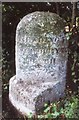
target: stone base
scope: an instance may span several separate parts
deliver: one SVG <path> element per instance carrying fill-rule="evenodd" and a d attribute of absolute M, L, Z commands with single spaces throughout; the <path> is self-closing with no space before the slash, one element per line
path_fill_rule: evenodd
<path fill-rule="evenodd" d="M 39 81 L 41 80 L 34 81 L 30 80 L 32 81 L 25 80 L 23 81 L 21 80 L 17 81 L 16 78 L 16 76 L 15 76 L 11 78 L 9 84 L 9 98 L 14 107 L 24 115 L 26 115 L 26 116 L 30 114 L 28 113 L 32 113 L 34 116 L 34 114 L 38 114 L 38 111 L 42 109 L 45 103 L 50 102 L 51 102 L 55 101 L 64 96 L 65 85 L 65 81 L 60 81 L 60 82 L 55 80 L 55 81 L 53 80 L 52 82 L 48 81 L 47 82 L 45 81 Z"/>

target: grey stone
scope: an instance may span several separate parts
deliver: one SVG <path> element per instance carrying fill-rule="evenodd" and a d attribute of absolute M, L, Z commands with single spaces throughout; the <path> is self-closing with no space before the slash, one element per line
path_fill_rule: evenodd
<path fill-rule="evenodd" d="M 64 96 L 64 93 L 66 81 L 67 58 L 67 46 L 68 46 L 66 38 L 64 32 L 65 21 L 57 15 L 53 13 L 45 12 L 35 12 L 25 16 L 19 23 L 17 27 L 16 34 L 16 76 L 11 78 L 10 80 L 9 87 L 9 97 L 13 105 L 20 111 L 24 114 L 28 115 L 30 112 L 34 114 L 35 114 L 39 113 L 37 112 L 42 109 L 45 102 L 59 100 L 59 98 Z"/>
<path fill-rule="evenodd" d="M 50 81 L 46 81 L 46 82 L 37 80 L 35 81 L 33 80 L 29 81 L 25 80 L 27 81 L 18 81 L 16 80 L 16 76 L 14 76 L 14 77 L 10 79 L 10 85 L 9 89 L 10 93 L 9 92 L 9 97 L 13 105 L 21 112 L 26 115 L 29 115 L 29 113 L 36 114 L 38 114 L 41 109 L 43 108 L 44 104 L 49 102 L 50 100 L 50 102 L 54 101 L 59 100 L 59 98 L 63 97 L 64 95 L 65 82 L 63 81 L 58 81 L 60 82 L 53 80 L 53 82 L 49 80 Z"/>

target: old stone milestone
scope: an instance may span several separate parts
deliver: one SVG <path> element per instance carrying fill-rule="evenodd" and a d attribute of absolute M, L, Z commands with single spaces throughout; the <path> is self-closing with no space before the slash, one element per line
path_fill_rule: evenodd
<path fill-rule="evenodd" d="M 15 57 L 16 65 L 16 76 L 15 76 L 10 79 L 9 86 L 9 98 L 12 103 L 15 107 L 15 108 L 19 110 L 22 114 L 29 115 L 30 111 L 33 114 L 37 114 L 39 110 L 41 110 L 46 102 L 50 101 L 51 102 L 55 101 L 64 96 L 64 93 L 66 81 L 67 58 L 67 41 L 64 32 L 65 21 L 57 15 L 55 13 L 45 12 L 34 12 L 25 16 L 19 23 L 17 27 L 16 34 L 16 59 Z"/>

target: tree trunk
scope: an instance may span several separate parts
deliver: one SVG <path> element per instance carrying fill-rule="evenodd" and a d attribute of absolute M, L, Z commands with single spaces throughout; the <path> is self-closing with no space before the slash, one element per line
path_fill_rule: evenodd
<path fill-rule="evenodd" d="M 60 3 L 56 2 L 56 12 L 59 16 L 59 4 Z"/>
<path fill-rule="evenodd" d="M 76 27 L 76 2 L 73 2 L 72 5 L 73 5 L 72 8 L 72 22 L 71 26 L 72 28 L 74 24 Z"/>

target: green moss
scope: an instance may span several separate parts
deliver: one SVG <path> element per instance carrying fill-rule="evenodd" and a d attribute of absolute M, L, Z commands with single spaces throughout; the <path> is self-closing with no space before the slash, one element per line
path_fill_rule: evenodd
<path fill-rule="evenodd" d="M 26 31 L 27 34 L 32 35 L 34 34 L 36 36 L 40 36 L 44 33 L 48 33 L 53 32 L 54 35 L 58 35 L 61 31 L 63 31 L 65 25 L 65 21 L 60 17 L 56 14 L 55 13 L 43 12 L 35 12 L 31 14 L 29 14 L 30 18 L 32 15 L 32 19 L 30 23 L 28 25 L 28 21 L 26 25 L 25 25 L 25 29 L 24 26 L 23 24 L 23 29 L 27 30 Z M 27 15 L 26 17 L 26 21 L 27 21 Z M 23 23 L 24 25 L 25 23 L 26 22 Z"/>

